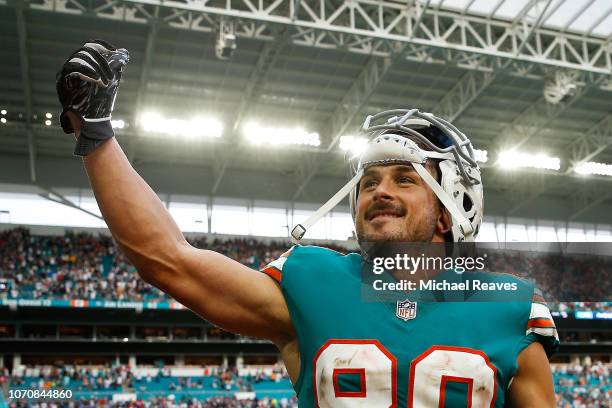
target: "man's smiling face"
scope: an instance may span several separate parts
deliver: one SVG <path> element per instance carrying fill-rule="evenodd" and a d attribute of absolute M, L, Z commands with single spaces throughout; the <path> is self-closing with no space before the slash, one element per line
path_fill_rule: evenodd
<path fill-rule="evenodd" d="M 446 211 L 442 211 L 439 201 L 429 186 L 423 181 L 410 164 L 399 164 L 395 165 L 379 165 L 368 168 L 360 182 L 357 202 L 356 221 L 356 229 L 359 242 L 401 241 L 410 242 L 444 242 L 444 234 L 449 231 L 450 223 Z M 435 176 L 436 170 L 431 166 L 425 166 Z"/>

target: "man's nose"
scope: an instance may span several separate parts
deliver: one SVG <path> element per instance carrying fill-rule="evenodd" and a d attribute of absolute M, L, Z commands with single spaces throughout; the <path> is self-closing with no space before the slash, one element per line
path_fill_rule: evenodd
<path fill-rule="evenodd" d="M 374 197 L 373 197 L 375 201 L 382 200 L 392 200 L 393 196 L 392 195 L 392 184 L 390 178 L 383 178 L 376 187 L 374 193 Z"/>

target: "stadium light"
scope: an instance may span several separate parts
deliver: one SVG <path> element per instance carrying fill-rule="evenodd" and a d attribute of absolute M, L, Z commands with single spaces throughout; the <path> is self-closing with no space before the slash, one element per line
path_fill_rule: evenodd
<path fill-rule="evenodd" d="M 358 137 L 350 135 L 342 136 L 341 135 L 339 143 L 339 148 L 344 151 L 349 151 L 353 156 L 357 156 L 361 154 L 365 149 L 368 141 L 367 138 L 362 137 Z"/>
<path fill-rule="evenodd" d="M 6 109 L 2 109 L 1 111 L 0 109 L 0 114 L 5 115 L 7 114 L 7 110 Z"/>
<path fill-rule="evenodd" d="M 264 144 L 273 146 L 288 145 L 296 145 L 319 146 L 320 142 L 319 134 L 315 132 L 309 132 L 301 128 L 265 127 L 253 122 L 248 122 L 243 129 L 243 135 L 250 143 L 258 145 Z"/>
<path fill-rule="evenodd" d="M 125 123 L 123 120 L 119 119 L 120 120 L 111 120 L 111 125 L 113 129 L 122 129 L 125 127 Z"/>
<path fill-rule="evenodd" d="M 597 162 L 582 162 L 575 167 L 574 171 L 579 174 L 588 175 L 593 175 L 612 176 L 612 164 L 603 163 Z"/>
<path fill-rule="evenodd" d="M 4 118 L 0 118 L 0 121 L 2 124 L 6 124 L 7 123 L 7 119 L 3 117 Z"/>
<path fill-rule="evenodd" d="M 488 160 L 488 152 L 487 150 L 473 149 L 474 155 L 477 162 L 486 163 Z"/>
<path fill-rule="evenodd" d="M 554 170 L 558 171 L 560 168 L 560 160 L 558 157 L 554 157 L 541 153 L 535 153 L 537 154 L 520 152 L 515 150 L 502 151 L 498 158 L 498 165 L 503 168 L 508 169 L 512 169 L 526 167 L 541 169 Z"/>
<path fill-rule="evenodd" d="M 51 119 L 52 117 L 52 113 L 49 112 L 48 111 L 45 115 L 47 119 Z"/>
<path fill-rule="evenodd" d="M 48 120 L 44 120 L 46 121 L 44 122 L 46 126 L 51 126 L 52 122 L 51 120 L 47 119 Z"/>
<path fill-rule="evenodd" d="M 146 112 L 140 116 L 140 124 L 145 132 L 156 134 L 165 134 L 190 139 L 217 138 L 222 137 L 223 128 L 223 124 L 218 120 L 214 118 L 197 117 L 190 120 L 171 118 L 165 118 L 159 114 L 154 112 Z"/>

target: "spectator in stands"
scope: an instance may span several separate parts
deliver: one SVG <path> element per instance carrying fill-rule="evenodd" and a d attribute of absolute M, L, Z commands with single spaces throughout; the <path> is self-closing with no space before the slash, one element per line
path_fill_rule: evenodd
<path fill-rule="evenodd" d="M 33 236 L 25 227 L 0 232 L 0 297 L 16 298 L 95 299 L 130 301 L 167 301 L 168 297 L 162 292 L 141 280 L 126 259 L 116 248 L 111 238 L 101 235 L 67 233 L 63 236 Z M 488 253 L 487 267 L 496 272 L 505 272 L 533 280 L 544 293 L 544 297 L 560 312 L 571 313 L 575 310 L 612 311 L 612 302 L 555 302 L 556 300 L 577 299 L 582 295 L 589 294 L 593 300 L 607 299 L 612 291 L 612 283 L 598 279 L 603 272 L 611 269 L 610 261 L 601 257 L 576 257 L 568 258 L 558 254 L 543 256 L 527 252 L 509 251 Z M 286 248 L 286 242 L 274 242 L 264 243 L 253 238 L 245 238 L 209 241 L 206 237 L 190 241 L 195 247 L 204 247 L 231 257 L 257 270 L 278 257 Z M 236 337 L 221 331 L 210 331 L 209 336 L 217 336 L 222 339 Z M 345 248 L 335 247 L 339 252 L 347 252 Z"/>
<path fill-rule="evenodd" d="M 117 391 L 123 391 L 120 386 L 135 375 L 126 365 L 78 367 L 70 365 L 27 367 L 23 370 L 16 370 L 11 377 L 6 368 L 0 369 L 0 387 L 4 384 L 14 389 L 26 386 L 37 387 L 41 386 L 49 388 L 62 388 L 73 389 L 70 383 L 83 381 L 87 388 L 98 382 L 98 389 L 113 389 Z M 216 396 L 200 400 L 188 394 L 177 400 L 172 393 L 171 385 L 165 396 L 157 396 L 144 400 L 125 402 L 111 402 L 110 398 L 74 399 L 63 401 L 55 401 L 43 400 L 36 402 L 17 401 L 13 400 L 9 403 L 10 408 L 31 407 L 105 407 L 128 408 L 169 407 L 206 408 L 229 407 L 242 408 L 297 407 L 296 397 L 289 399 L 285 398 L 237 399 L 233 396 Z M 564 364 L 552 366 L 559 408 L 609 408 L 612 397 L 612 383 L 610 375 L 611 363 L 596 362 L 590 365 Z M 272 375 L 266 376 L 262 369 L 254 375 L 239 376 L 236 368 L 227 368 L 214 374 L 217 380 L 226 382 L 239 380 L 244 384 L 266 381 L 275 381 L 280 377 L 288 379 L 282 370 L 272 369 Z M 185 392 L 197 382 L 191 378 L 174 378 L 171 383 L 178 384 Z M 152 377 L 148 376 L 140 379 L 144 383 Z M 208 373 L 213 375 L 212 370 Z"/>

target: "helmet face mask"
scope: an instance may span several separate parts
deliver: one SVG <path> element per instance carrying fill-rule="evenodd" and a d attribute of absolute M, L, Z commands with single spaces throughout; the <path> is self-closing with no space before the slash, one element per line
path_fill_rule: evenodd
<path fill-rule="evenodd" d="M 467 137 L 455 127 L 446 121 L 431 114 L 412 109 L 386 111 L 366 118 L 362 129 L 370 138 L 368 146 L 357 162 L 348 163 L 354 173 L 359 169 L 365 169 L 377 163 L 386 164 L 394 162 L 401 163 L 411 163 L 426 183 L 435 193 L 451 216 L 451 236 L 453 242 L 474 241 L 482 222 L 483 210 L 483 192 L 479 166 L 476 161 L 471 143 Z M 422 171 L 423 167 L 428 159 L 437 159 L 440 173 L 440 182 Z M 353 219 L 355 222 L 358 194 L 358 187 L 351 192 L 349 202 Z M 419 152 L 413 157 L 406 153 L 415 149 Z M 414 140 L 429 148 L 424 151 Z"/>
<path fill-rule="evenodd" d="M 443 119 L 428 113 L 422 113 L 416 109 L 406 110 L 399 109 L 381 112 L 375 115 L 369 115 L 364 122 L 361 131 L 367 134 L 370 141 L 369 146 L 379 135 L 388 134 L 394 134 L 405 137 L 413 137 L 429 147 L 426 151 L 434 152 L 427 157 L 436 157 L 435 153 L 452 153 L 453 159 L 465 182 L 470 185 L 481 184 L 481 180 L 475 175 L 468 172 L 472 169 L 479 169 L 470 140 L 452 124 Z"/>
<path fill-rule="evenodd" d="M 449 214 L 451 219 L 451 237 L 453 242 L 474 241 L 480 227 L 483 215 L 483 191 L 479 167 L 476 161 L 471 143 L 467 137 L 450 123 L 429 113 L 423 113 L 414 108 L 410 110 L 391 110 L 368 116 L 362 127 L 362 131 L 368 135 L 369 141 L 363 153 L 348 160 L 349 171 L 351 179 L 346 185 L 303 224 L 298 224 L 292 232 L 293 243 L 299 242 L 306 229 L 327 213 L 348 194 L 351 214 L 355 222 L 359 183 L 366 169 L 378 165 L 411 164 L 420 177 L 433 191 Z M 424 168 L 429 158 L 438 161 L 440 176 L 439 182 Z M 428 147 L 423 149 L 419 145 Z"/>

